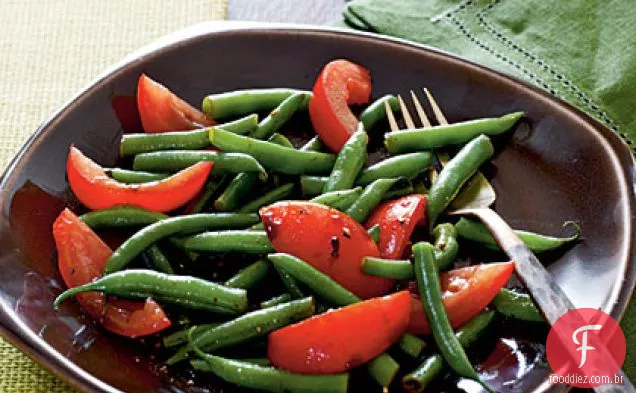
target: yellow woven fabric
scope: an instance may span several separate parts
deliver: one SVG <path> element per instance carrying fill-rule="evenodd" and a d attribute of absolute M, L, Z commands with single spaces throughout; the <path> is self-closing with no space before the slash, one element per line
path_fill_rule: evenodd
<path fill-rule="evenodd" d="M 226 15 L 226 0 L 0 0 L 0 109 L 0 167 L 4 168 L 39 124 L 83 87 L 109 66 L 136 49 L 168 33 L 198 22 L 223 19 Z M 6 342 L 0 339 L 0 393 L 59 393 L 72 391 Z"/>

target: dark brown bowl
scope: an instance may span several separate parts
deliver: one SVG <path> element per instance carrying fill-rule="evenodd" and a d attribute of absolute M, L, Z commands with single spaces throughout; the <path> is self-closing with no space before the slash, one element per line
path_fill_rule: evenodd
<path fill-rule="evenodd" d="M 174 89 L 177 94 L 196 104 L 205 94 L 240 88 L 288 86 L 309 89 L 322 65 L 333 58 L 344 57 L 369 67 L 374 79 L 374 96 L 390 93 L 407 93 L 410 88 L 430 87 L 451 121 L 501 114 L 523 109 L 528 115 L 494 160 L 494 184 L 499 195 L 495 209 L 515 227 L 558 235 L 565 220 L 579 221 L 585 240 L 549 265 L 558 281 L 577 306 L 601 308 L 620 320 L 634 287 L 634 202 L 633 163 L 629 148 L 615 134 L 581 112 L 524 83 L 431 48 L 374 35 L 328 29 L 286 26 L 227 24 L 205 24 L 176 34 L 140 51 L 104 75 L 40 127 L 7 169 L 1 183 L 2 213 L 0 224 L 0 334 L 74 387 L 91 392 L 151 392 L 206 391 L 172 382 L 169 376 L 152 368 L 146 348 L 103 332 L 84 319 L 79 309 L 71 303 L 57 314 L 50 304 L 63 285 L 56 269 L 51 223 L 64 206 L 73 201 L 65 177 L 65 157 L 72 142 L 103 165 L 113 165 L 117 159 L 117 144 L 122 131 L 109 103 L 114 94 L 133 94 L 139 74 L 145 72 Z M 523 391 L 545 391 L 545 369 L 531 371 L 516 385 Z"/>

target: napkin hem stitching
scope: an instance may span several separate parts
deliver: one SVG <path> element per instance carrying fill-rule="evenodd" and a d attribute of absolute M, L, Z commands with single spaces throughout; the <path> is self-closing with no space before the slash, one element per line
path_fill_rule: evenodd
<path fill-rule="evenodd" d="M 459 32 L 472 42 L 482 49 L 496 57 L 497 59 L 506 63 L 517 69 L 533 81 L 552 95 L 561 99 L 568 101 L 564 95 L 559 93 L 556 87 L 548 83 L 537 74 L 506 55 L 499 52 L 472 33 L 470 30 L 456 14 L 475 4 L 475 0 L 467 0 L 453 9 L 447 11 L 444 16 L 457 26 Z M 574 94 L 582 101 L 587 110 L 597 117 L 624 140 L 634 152 L 636 148 L 634 141 L 626 134 L 621 131 L 618 125 L 600 106 L 590 99 L 576 86 L 562 75 L 554 70 L 548 69 L 548 71 L 556 77 L 559 81 L 567 80 L 569 84 L 563 83 L 558 83 Z M 482 24 L 482 19 L 479 15 L 500 3 L 500 0 L 493 0 L 488 6 L 478 13 L 478 23 L 502 42 L 505 46 L 520 52 L 525 56 L 528 57 L 522 48 L 502 33 L 497 33 L 494 28 L 488 29 L 485 20 Z M 536 63 L 543 68 L 549 67 L 545 61 L 540 61 L 546 66 Z M 539 59 L 535 54 L 534 59 Z M 510 44 L 515 45 L 512 48 Z"/>
<path fill-rule="evenodd" d="M 497 29 L 490 23 L 486 20 L 485 15 L 497 5 L 501 4 L 501 0 L 493 0 L 482 10 L 475 15 L 480 25 L 507 46 L 523 55 L 531 61 L 535 63 L 554 76 L 559 82 L 563 86 L 578 97 L 586 107 L 623 138 L 631 147 L 634 143 L 629 136 L 621 131 L 619 125 L 604 111 L 602 107 L 586 95 L 584 91 L 560 72 L 533 53 L 514 42 L 512 38 Z"/>

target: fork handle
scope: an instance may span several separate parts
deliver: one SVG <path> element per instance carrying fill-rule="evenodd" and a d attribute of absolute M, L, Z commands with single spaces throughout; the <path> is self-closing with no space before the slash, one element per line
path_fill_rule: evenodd
<path fill-rule="evenodd" d="M 497 213 L 490 209 L 481 208 L 479 209 L 465 209 L 464 214 L 469 214 L 478 217 L 487 227 L 502 249 L 515 263 L 515 270 L 519 277 L 524 283 L 544 314 L 551 326 L 557 319 L 569 311 L 575 310 L 575 306 L 559 286 L 554 278 L 515 233 L 512 229 Z M 622 376 L 622 384 L 607 384 L 594 388 L 595 393 L 636 393 L 636 390 L 629 379 L 621 369 L 616 375 Z M 607 354 L 607 349 L 601 344 L 597 344 L 596 349 Z M 570 338 L 560 337 L 561 341 L 565 343 Z M 603 359 L 611 359 L 610 355 L 605 355 Z M 461 214 L 461 209 L 456 212 Z M 571 350 L 570 346 L 565 347 Z M 569 355 L 574 356 L 575 352 Z"/>

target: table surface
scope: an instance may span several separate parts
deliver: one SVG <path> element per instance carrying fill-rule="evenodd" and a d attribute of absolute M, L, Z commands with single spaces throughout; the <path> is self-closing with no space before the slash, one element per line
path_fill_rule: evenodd
<path fill-rule="evenodd" d="M 228 0 L 228 19 L 233 20 L 262 21 L 260 22 L 280 22 L 314 24 L 324 24 L 331 21 L 339 19 L 346 0 Z"/>

